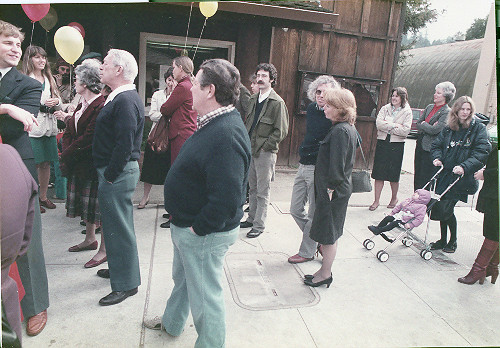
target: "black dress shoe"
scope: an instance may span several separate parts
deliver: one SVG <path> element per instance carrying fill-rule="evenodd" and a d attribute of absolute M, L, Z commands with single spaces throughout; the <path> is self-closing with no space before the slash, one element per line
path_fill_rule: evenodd
<path fill-rule="evenodd" d="M 457 247 L 457 243 L 456 241 L 452 242 L 450 241 L 447 245 L 443 247 L 442 251 L 448 253 L 454 253 L 456 251 Z"/>
<path fill-rule="evenodd" d="M 127 298 L 134 295 L 138 293 L 138 289 L 137 287 L 135 288 L 130 290 L 124 291 L 112 291 L 111 293 L 104 297 L 100 299 L 99 304 L 103 306 L 105 306 L 117 304 L 121 302 Z"/>
<path fill-rule="evenodd" d="M 368 228 L 373 234 L 378 235 L 382 232 L 380 230 L 377 226 L 371 225 L 369 226 L 368 227 Z"/>
<path fill-rule="evenodd" d="M 304 279 L 307 279 L 312 280 L 314 277 L 314 275 L 308 274 L 304 276 Z"/>
<path fill-rule="evenodd" d="M 165 222 L 161 224 L 160 225 L 161 228 L 170 228 L 170 221 L 166 221 L 168 222 Z"/>
<path fill-rule="evenodd" d="M 248 206 L 245 210 L 244 208 L 244 212 L 249 212 L 249 208 Z"/>
<path fill-rule="evenodd" d="M 431 243 L 430 244 L 430 249 L 432 250 L 436 250 L 443 249 L 443 248 L 446 244 L 446 242 L 441 240 L 438 240 L 438 241 Z"/>
<path fill-rule="evenodd" d="M 330 276 L 330 277 L 321 281 L 317 282 L 313 282 L 311 278 L 307 279 L 309 278 L 304 279 L 304 284 L 305 284 L 312 287 L 318 287 L 325 284 L 328 289 L 333 281 L 333 276 Z"/>
<path fill-rule="evenodd" d="M 86 222 L 83 220 L 81 220 L 80 223 L 81 226 L 86 226 Z"/>
<path fill-rule="evenodd" d="M 164 213 L 162 216 L 163 218 L 170 219 L 170 214 L 168 213 Z"/>
<path fill-rule="evenodd" d="M 240 223 L 240 228 L 246 228 L 253 227 L 253 223 L 252 223 L 245 221 Z"/>
<path fill-rule="evenodd" d="M 259 236 L 263 233 L 263 231 L 259 231 L 254 229 L 252 229 L 245 235 L 249 238 L 255 238 Z"/>
<path fill-rule="evenodd" d="M 100 277 L 108 279 L 110 278 L 109 269 L 101 269 L 97 271 L 97 275 Z"/>

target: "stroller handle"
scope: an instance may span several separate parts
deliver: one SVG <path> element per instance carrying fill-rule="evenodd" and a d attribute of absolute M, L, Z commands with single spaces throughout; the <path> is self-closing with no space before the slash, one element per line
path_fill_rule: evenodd
<path fill-rule="evenodd" d="M 422 189 L 426 189 L 426 187 L 430 185 L 433 180 L 437 178 L 437 177 L 444 169 L 444 165 L 440 165 L 439 167 L 440 167 L 439 169 L 426 184 Z"/>

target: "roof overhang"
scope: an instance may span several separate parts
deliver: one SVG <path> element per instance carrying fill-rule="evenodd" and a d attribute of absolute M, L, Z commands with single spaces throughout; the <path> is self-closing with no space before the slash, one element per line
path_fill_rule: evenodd
<path fill-rule="evenodd" d="M 240 1 L 218 1 L 218 10 L 228 12 L 250 15 L 295 21 L 299 22 L 333 26 L 338 18 L 338 14 L 302 9 L 255 3 Z M 171 3 L 177 5 L 191 6 L 191 2 L 180 3 Z M 198 3 L 195 1 L 194 6 L 198 7 Z"/>

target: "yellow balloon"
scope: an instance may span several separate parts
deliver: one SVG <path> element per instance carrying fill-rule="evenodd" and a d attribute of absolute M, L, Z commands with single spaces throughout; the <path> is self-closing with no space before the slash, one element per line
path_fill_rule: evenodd
<path fill-rule="evenodd" d="M 207 18 L 211 17 L 212 16 L 217 12 L 218 6 L 218 2 L 216 1 L 205 1 L 199 3 L 199 7 L 202 14 Z"/>
<path fill-rule="evenodd" d="M 72 64 L 80 57 L 83 51 L 84 47 L 84 41 L 82 36 L 78 30 L 72 27 L 68 26 L 63 26 L 56 31 L 54 35 L 54 44 L 56 49 L 59 54 L 67 63 Z"/>

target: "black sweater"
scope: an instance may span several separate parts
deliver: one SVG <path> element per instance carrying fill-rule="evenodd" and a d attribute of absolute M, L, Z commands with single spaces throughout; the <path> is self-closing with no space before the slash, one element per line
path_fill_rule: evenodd
<path fill-rule="evenodd" d="M 300 163 L 306 165 L 315 165 L 317 158 L 320 144 L 318 143 L 323 140 L 328 133 L 332 126 L 332 122 L 326 118 L 323 110 L 319 110 L 316 102 L 309 104 L 307 109 L 306 120 L 306 133 L 302 143 L 299 149 Z"/>
<path fill-rule="evenodd" d="M 128 161 L 137 161 L 140 157 L 140 148 L 142 139 L 144 124 L 144 108 L 141 100 L 138 94 L 135 90 L 130 90 L 119 93 L 114 99 L 104 106 L 97 117 L 92 148 L 93 161 L 95 168 L 107 167 L 104 173 L 104 178 L 112 183 L 121 174 Z"/>
<path fill-rule="evenodd" d="M 195 233 L 201 236 L 216 232 L 222 232 L 232 230 L 238 226 L 243 215 L 242 207 L 245 199 L 248 172 L 251 156 L 250 139 L 238 111 L 234 111 L 218 116 L 187 139 L 168 173 L 164 187 L 164 194 L 165 208 L 171 215 L 173 224 L 180 227 L 193 227 Z"/>

